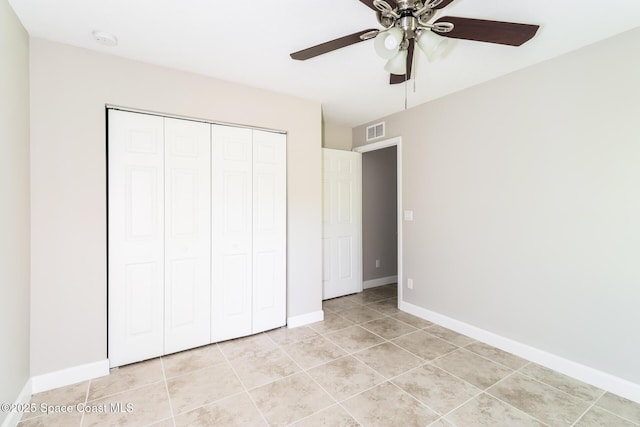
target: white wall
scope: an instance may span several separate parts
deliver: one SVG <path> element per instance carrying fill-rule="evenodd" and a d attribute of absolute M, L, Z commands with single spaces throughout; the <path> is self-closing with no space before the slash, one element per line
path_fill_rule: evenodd
<path fill-rule="evenodd" d="M 104 359 L 107 355 L 106 282 L 106 208 L 105 103 L 172 114 L 288 131 L 288 317 L 321 311 L 321 104 L 187 73 L 132 61 L 37 39 L 31 39 L 32 265 L 32 314 L 31 367 L 33 376 Z"/>
<path fill-rule="evenodd" d="M 0 194 L 0 336 L 2 340 L 0 347 L 0 403 L 13 403 L 29 379 L 29 282 L 30 278 L 29 267 L 30 234 L 29 221 L 29 60 L 29 37 L 6 0 L 0 0 Z M 2 410 L 0 414 L 0 425 L 8 414 Z"/>
<path fill-rule="evenodd" d="M 414 221 L 403 224 L 404 277 L 414 278 L 414 290 L 402 289 L 407 302 L 640 385 L 640 166 L 640 54 L 640 28 L 613 38 L 486 83 L 385 118 L 387 135 L 403 137 L 403 208 L 414 210 Z M 364 125 L 353 130 L 354 146 L 364 145 Z"/>

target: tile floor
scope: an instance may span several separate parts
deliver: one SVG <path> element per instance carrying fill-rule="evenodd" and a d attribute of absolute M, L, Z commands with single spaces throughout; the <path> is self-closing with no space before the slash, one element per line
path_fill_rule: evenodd
<path fill-rule="evenodd" d="M 39 408 L 41 404 L 61 406 L 50 414 L 24 414 L 20 426 L 275 426 L 472 426 L 596 426 L 619 427 L 640 426 L 640 405 L 397 310 L 395 284 L 324 302 L 325 320 L 308 326 L 291 329 L 283 328 L 249 337 L 216 344 L 120 368 L 105 377 L 34 395 L 31 401 Z M 72 407 L 69 413 L 59 412 L 65 406 Z"/>

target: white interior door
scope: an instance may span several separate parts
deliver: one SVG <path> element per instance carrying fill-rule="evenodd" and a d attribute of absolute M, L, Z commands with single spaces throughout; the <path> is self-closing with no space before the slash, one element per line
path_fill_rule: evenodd
<path fill-rule="evenodd" d="M 252 334 L 252 279 L 253 273 L 252 226 L 252 171 L 253 157 L 251 129 L 217 125 L 212 125 L 212 259 L 211 305 L 212 311 L 211 341 L 215 342 Z"/>
<path fill-rule="evenodd" d="M 165 330 L 164 353 L 167 354 L 210 343 L 211 314 L 210 273 L 211 210 L 210 173 L 210 124 L 185 120 L 165 118 L 165 319 Z"/>
<path fill-rule="evenodd" d="M 109 197 L 108 201 L 109 233 L 108 237 L 109 253 L 108 265 L 109 277 L 108 309 L 109 315 L 109 360 L 112 367 L 159 356 L 163 353 L 164 324 L 163 320 L 164 302 L 163 298 L 164 254 L 164 189 L 163 170 L 164 166 L 163 127 L 163 118 L 154 116 L 109 110 L 108 125 L 109 136 L 108 155 L 108 171 Z"/>
<path fill-rule="evenodd" d="M 362 291 L 362 163 L 361 154 L 342 150 L 323 149 L 323 280 L 323 300 Z"/>
<path fill-rule="evenodd" d="M 265 131 L 253 130 L 253 289 L 253 311 L 252 334 L 286 325 L 286 135 Z"/>

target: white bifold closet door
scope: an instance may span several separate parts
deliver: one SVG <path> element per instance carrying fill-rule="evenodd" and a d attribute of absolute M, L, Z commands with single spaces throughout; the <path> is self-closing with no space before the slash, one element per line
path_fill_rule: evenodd
<path fill-rule="evenodd" d="M 210 125 L 203 123 L 113 110 L 109 110 L 109 267 L 109 358 L 111 366 L 118 366 L 210 343 Z"/>
<path fill-rule="evenodd" d="M 252 324 L 254 333 L 286 325 L 286 135 L 276 133 L 253 130 L 253 252 L 253 319 Z"/>
<path fill-rule="evenodd" d="M 192 121 L 165 118 L 165 287 L 164 296 L 165 318 L 164 353 L 167 354 L 210 343 L 210 251 L 211 231 L 210 226 L 211 204 L 210 177 L 210 124 Z"/>
<path fill-rule="evenodd" d="M 117 366 L 158 356 L 163 353 L 164 333 L 164 126 L 164 118 L 147 115 L 126 113 L 110 110 L 109 115 L 108 173 L 109 181 L 108 215 L 109 219 L 108 256 L 108 311 L 109 319 L 108 340 L 110 366 Z"/>
<path fill-rule="evenodd" d="M 108 344 L 110 365 L 114 367 L 286 325 L 286 135 L 276 133 L 110 109 L 108 119 Z"/>
<path fill-rule="evenodd" d="M 220 341 L 283 326 L 286 320 L 286 136 L 270 132 L 219 125 L 212 125 L 212 195 L 213 199 L 212 222 L 212 330 L 212 341 Z"/>

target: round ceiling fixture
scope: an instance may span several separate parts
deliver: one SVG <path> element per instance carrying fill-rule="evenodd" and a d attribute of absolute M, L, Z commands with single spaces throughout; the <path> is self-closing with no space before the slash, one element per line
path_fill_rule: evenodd
<path fill-rule="evenodd" d="M 117 38 L 112 34 L 107 32 L 101 31 L 92 31 L 92 36 L 97 43 L 106 46 L 117 46 L 118 42 Z"/>

